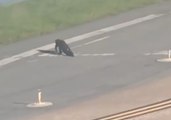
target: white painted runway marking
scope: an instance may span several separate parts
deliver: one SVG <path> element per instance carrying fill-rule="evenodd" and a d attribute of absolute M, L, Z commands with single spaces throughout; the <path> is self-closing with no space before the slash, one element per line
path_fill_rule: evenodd
<path fill-rule="evenodd" d="M 167 51 L 158 51 L 160 52 L 147 53 L 143 54 L 147 56 L 154 55 L 168 55 L 170 53 Z"/>
<path fill-rule="evenodd" d="M 108 38 L 110 37 L 108 36 L 94 40 L 90 42 L 88 42 L 84 44 L 73 47 L 71 48 L 73 49 L 81 47 L 92 44 L 98 42 L 99 42 Z"/>
<path fill-rule="evenodd" d="M 97 54 L 77 54 L 74 56 L 114 56 L 116 54 L 114 53 L 107 53 L 99 54 L 95 53 Z"/>
<path fill-rule="evenodd" d="M 114 56 L 116 54 L 114 53 L 104 53 L 100 54 L 94 53 L 96 54 L 75 54 L 75 56 Z"/>
<path fill-rule="evenodd" d="M 78 41 L 91 37 L 103 34 L 109 32 L 121 29 L 122 28 L 123 28 L 133 25 L 147 21 L 163 16 L 165 14 L 153 14 L 151 15 L 150 15 L 143 17 L 135 19 L 134 20 L 123 23 L 116 25 L 105 28 L 98 30 L 88 33 L 74 37 L 70 39 L 67 39 L 66 42 L 69 43 L 75 42 Z"/>
<path fill-rule="evenodd" d="M 60 55 L 49 54 L 45 53 L 44 54 L 38 55 L 38 56 L 42 57 L 51 56 L 56 57 Z"/>
<path fill-rule="evenodd" d="M 156 60 L 159 62 L 170 63 L 171 61 L 171 50 L 166 50 L 168 51 L 161 51 L 154 53 L 145 53 L 146 56 L 153 55 L 164 55 L 168 57 L 165 58 L 161 58 Z"/>
<path fill-rule="evenodd" d="M 109 38 L 109 36 L 106 36 L 106 37 L 95 40 L 94 40 L 90 42 L 85 43 L 84 45 L 89 45 L 94 43 L 99 42 L 105 39 Z"/>
<path fill-rule="evenodd" d="M 103 56 L 101 57 L 105 56 L 103 57 L 108 56 L 114 56 L 116 54 L 114 53 L 108 53 L 96 54 L 98 53 L 92 54 L 81 54 L 77 53 L 73 55 L 76 56 L 84 56 L 82 57 L 91 56 L 95 56 L 93 57 L 99 56 Z M 38 56 L 41 57 L 48 57 L 46 56 L 51 57 L 59 57 L 63 55 L 61 55 L 47 54 L 42 54 Z"/>
<path fill-rule="evenodd" d="M 72 38 L 66 39 L 66 43 L 71 43 L 83 40 L 87 38 L 88 38 L 99 35 L 109 32 L 117 30 L 133 25 L 147 21 L 152 20 L 159 17 L 163 16 L 165 14 L 153 14 L 143 17 L 139 18 L 126 22 L 116 25 L 112 26 L 97 30 L 92 32 L 77 36 Z M 38 48 L 33 49 L 29 51 L 27 51 L 23 53 L 9 57 L 10 58 L 5 58 L 0 60 L 0 66 L 3 66 L 16 61 L 26 57 L 28 57 L 36 54 L 40 52 L 37 50 L 46 50 L 50 49 L 54 47 L 54 43 L 51 43 L 53 44 L 49 44 Z"/>

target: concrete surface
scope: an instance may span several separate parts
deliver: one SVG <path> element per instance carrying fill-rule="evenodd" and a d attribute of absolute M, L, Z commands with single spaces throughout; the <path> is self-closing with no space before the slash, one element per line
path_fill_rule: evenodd
<path fill-rule="evenodd" d="M 127 21 L 136 20 L 145 16 L 163 15 L 163 16 L 119 29 L 113 30 L 105 33 L 92 36 L 80 41 L 70 44 L 71 48 L 73 48 L 74 53 L 81 54 L 73 58 L 62 56 L 57 56 L 50 54 L 40 53 L 27 57 L 22 57 L 17 61 L 11 63 L 0 67 L 0 115 L 0 119 L 5 120 L 45 120 L 49 119 L 53 120 L 89 120 L 113 113 L 148 104 L 165 99 L 169 98 L 170 73 L 171 75 L 170 63 L 161 63 L 157 62 L 157 59 L 165 57 L 165 54 L 160 54 L 171 48 L 170 47 L 171 15 L 171 3 L 167 2 L 132 11 L 116 16 L 110 16 L 104 19 L 73 28 L 65 31 L 44 36 L 1 48 L 0 49 L 0 58 L 2 59 L 9 58 L 14 55 L 51 43 L 57 38 L 62 38 L 66 39 L 74 37 L 104 28 L 112 26 L 116 26 L 122 23 L 131 23 Z M 43 93 L 43 100 L 54 103 L 52 107 L 34 109 L 26 108 L 27 105 L 36 101 L 37 89 L 41 89 Z M 112 56 L 104 56 L 104 53 L 112 53 Z M 102 38 L 108 38 L 103 40 L 96 42 Z M 83 47 L 75 47 L 80 45 Z"/>

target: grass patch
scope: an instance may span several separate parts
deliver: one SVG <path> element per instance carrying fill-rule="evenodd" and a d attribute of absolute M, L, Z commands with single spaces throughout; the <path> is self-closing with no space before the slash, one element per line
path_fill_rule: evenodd
<path fill-rule="evenodd" d="M 114 15 L 124 11 L 154 3 L 159 1 L 161 0 L 29 0 L 20 3 L 8 6 L 0 6 L 0 44 L 6 44 L 10 43 L 30 37 L 36 36 L 48 33 L 62 29 L 89 21 L 100 18 L 101 17 L 109 15 Z"/>

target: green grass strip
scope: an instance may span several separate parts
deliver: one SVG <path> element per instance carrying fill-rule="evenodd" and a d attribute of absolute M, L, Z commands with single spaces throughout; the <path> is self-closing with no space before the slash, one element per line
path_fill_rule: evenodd
<path fill-rule="evenodd" d="M 0 6 L 0 44 L 7 44 L 12 43 L 16 41 L 31 37 L 40 35 L 48 33 L 69 27 L 75 25 L 100 18 L 109 15 L 114 15 L 119 13 L 125 11 L 135 8 L 140 7 L 154 3 L 155 3 L 161 0 L 29 0 L 17 4 L 6 6 Z"/>

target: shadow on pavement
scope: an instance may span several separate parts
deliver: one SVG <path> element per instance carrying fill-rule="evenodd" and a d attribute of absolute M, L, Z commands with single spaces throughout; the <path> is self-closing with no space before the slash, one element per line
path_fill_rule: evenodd
<path fill-rule="evenodd" d="M 55 51 L 49 50 L 38 50 L 39 52 L 49 54 L 58 55 Z"/>

